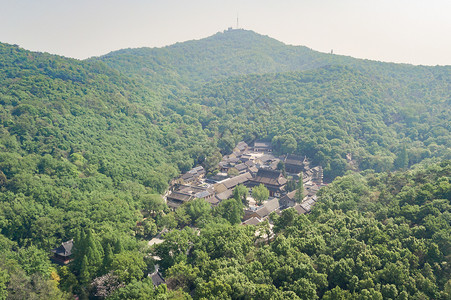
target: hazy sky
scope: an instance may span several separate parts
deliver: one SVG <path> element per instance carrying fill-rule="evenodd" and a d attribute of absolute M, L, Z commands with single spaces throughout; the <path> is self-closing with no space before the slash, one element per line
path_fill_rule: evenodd
<path fill-rule="evenodd" d="M 307 46 L 318 51 L 327 52 L 333 49 L 334 53 L 376 60 L 432 65 L 451 65 L 451 0 L 273 0 L 224 1 L 216 0 L 0 0 L 0 41 L 12 44 L 17 44 L 26 49 L 48 52 L 76 58 L 84 58 L 101 55 L 117 49 L 148 46 L 159 47 L 183 41 L 202 38 L 236 25 L 237 13 L 239 16 L 239 26 L 277 39 L 287 44 Z"/>

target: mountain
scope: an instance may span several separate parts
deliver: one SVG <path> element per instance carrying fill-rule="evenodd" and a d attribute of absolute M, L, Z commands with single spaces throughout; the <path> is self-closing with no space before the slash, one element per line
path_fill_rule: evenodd
<path fill-rule="evenodd" d="M 302 46 L 289 46 L 273 39 L 248 30 L 227 30 L 201 40 L 185 42 L 162 48 L 145 48 L 120 50 L 95 59 L 148 86 L 159 90 L 161 95 L 169 95 L 164 103 L 182 115 L 198 113 L 188 111 L 194 108 L 204 114 L 202 126 L 209 131 L 215 119 L 221 126 L 214 127 L 209 135 L 219 133 L 219 143 L 224 153 L 231 150 L 233 144 L 243 138 L 250 142 L 258 137 L 276 141 L 280 144 L 292 143 L 290 147 L 277 147 L 282 152 L 294 151 L 309 157 L 326 169 L 325 174 L 327 179 L 331 180 L 338 175 L 343 175 L 347 169 L 373 169 L 377 171 L 386 171 L 392 169 L 403 147 L 407 148 L 410 164 L 414 164 L 426 158 L 450 158 L 450 135 L 446 117 L 451 113 L 449 96 L 451 67 L 431 67 L 379 62 L 317 52 Z M 355 161 L 345 161 L 349 153 Z"/>
<path fill-rule="evenodd" d="M 303 46 L 291 46 L 249 30 L 237 29 L 230 29 L 203 39 L 184 42 L 161 48 L 144 48 L 119 50 L 90 60 L 99 60 L 129 76 L 144 78 L 147 83 L 188 85 L 192 87 L 196 83 L 202 83 L 239 75 L 276 73 L 296 71 L 310 70 L 330 65 L 343 65 L 356 67 L 391 76 L 406 78 L 427 76 L 421 73 L 430 68 L 403 64 L 386 63 L 318 52 Z"/>
<path fill-rule="evenodd" d="M 335 58 L 331 55 L 314 51 L 306 47 L 296 46 L 288 46 L 272 38 L 260 35 L 252 31 L 239 29 L 235 30 L 230 29 L 216 34 L 208 38 L 179 43 L 163 48 L 151 48 L 125 49 L 113 52 L 95 59 L 101 61 L 125 74 L 133 76 L 139 75 L 150 81 L 158 82 L 158 78 L 171 79 L 183 84 L 190 84 L 198 82 L 204 82 L 236 75 L 272 73 L 311 69 L 326 65 L 333 62 Z M 352 58 L 340 57 L 339 61 L 352 61 Z"/>
<path fill-rule="evenodd" d="M 154 267 L 146 241 L 164 229 L 176 229 L 166 236 L 170 240 L 159 248 L 164 254 L 164 271 L 175 283 L 186 282 L 185 291 L 167 292 L 173 296 L 217 297 L 208 293 L 224 289 L 228 296 L 234 282 L 252 282 L 254 297 L 294 297 L 308 287 L 309 295 L 333 295 L 347 289 L 357 297 L 368 293 L 422 297 L 447 297 L 447 282 L 433 279 L 450 273 L 443 261 L 449 260 L 446 218 L 450 207 L 441 198 L 449 197 L 449 163 L 443 161 L 451 158 L 451 68 L 390 64 L 316 52 L 305 47 L 289 46 L 268 37 L 244 30 L 230 30 L 202 40 L 185 42 L 162 48 L 127 49 L 83 61 L 21 49 L 17 46 L 0 43 L 0 272 L 0 298 L 8 296 L 20 299 L 32 294 L 37 298 L 56 299 L 69 298 L 72 292 L 84 298 L 103 293 L 105 286 L 127 286 L 114 295 L 120 300 L 136 289 L 144 289 L 156 297 L 158 293 L 167 294 L 165 289 L 154 289 L 150 279 L 143 279 Z M 306 156 L 324 168 L 325 179 L 332 185 L 323 195 L 325 214 L 342 222 L 361 222 L 383 229 L 399 240 L 390 254 L 372 247 L 372 255 L 403 256 L 402 268 L 409 272 L 409 286 L 390 280 L 396 262 L 386 259 L 377 266 L 365 261 L 362 265 L 380 272 L 370 278 L 363 274 L 349 278 L 350 259 L 335 241 L 340 241 L 339 232 L 329 232 L 320 215 L 311 217 L 315 230 L 329 235 L 326 246 L 318 235 L 298 243 L 295 250 L 333 257 L 308 262 L 307 267 L 318 267 L 315 277 L 304 278 L 295 285 L 284 276 L 291 270 L 258 265 L 269 263 L 263 257 L 289 249 L 283 239 L 297 238 L 287 234 L 268 246 L 256 247 L 252 229 L 240 229 L 221 217 L 231 208 L 242 207 L 232 199 L 213 211 L 206 202 L 198 201 L 171 213 L 161 197 L 174 177 L 201 163 L 213 174 L 221 154 L 230 153 L 237 142 L 244 140 L 250 143 L 257 139 L 271 140 L 277 154 L 295 153 Z M 246 265 L 246 248 L 256 257 L 254 269 L 229 270 L 234 277 L 223 286 L 219 280 L 209 281 L 209 264 Z M 48 250 L 73 238 L 80 246 L 74 248 L 75 262 L 68 267 L 57 268 L 49 261 Z M 287 227 L 295 234 L 306 219 L 287 216 Z M 352 236 L 358 245 L 370 239 L 354 232 Z M 364 225 L 351 229 L 359 233 L 374 230 Z M 201 235 L 190 229 L 180 230 L 187 224 L 201 228 Z M 264 280 L 243 277 L 253 273 L 257 270 Z M 404 237 L 407 227 L 417 240 Z M 414 173 L 400 171 L 410 167 L 418 168 Z M 297 263 L 300 257 L 292 258 L 287 250 L 286 257 Z M 333 263 L 335 271 L 329 270 L 325 262 Z M 341 267 L 347 278 L 340 281 Z M 234 284 L 239 298 L 244 293 Z M 284 232 L 283 223 L 278 222 L 278 230 Z M 196 253 L 188 253 L 194 244 Z M 343 210 L 353 218 L 343 217 Z M 420 212 L 423 219 L 413 217 Z M 393 232 L 390 226 L 402 229 Z"/>

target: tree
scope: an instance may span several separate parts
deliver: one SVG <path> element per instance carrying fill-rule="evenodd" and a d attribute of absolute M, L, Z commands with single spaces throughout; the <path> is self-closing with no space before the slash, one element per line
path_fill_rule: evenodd
<path fill-rule="evenodd" d="M 262 184 L 258 185 L 260 186 L 253 187 L 252 191 L 252 195 L 253 197 L 260 206 L 263 202 L 269 198 L 269 190 Z"/>
<path fill-rule="evenodd" d="M 407 168 L 409 162 L 407 150 L 405 145 L 403 145 L 403 146 L 399 152 L 398 153 L 395 160 L 394 161 L 394 165 L 395 169 L 403 169 Z"/>
<path fill-rule="evenodd" d="M 181 261 L 183 262 L 177 263 L 168 269 L 166 273 L 167 277 L 166 279 L 168 287 L 172 290 L 177 290 L 175 289 L 181 288 L 187 291 L 191 290 L 192 285 L 198 276 L 199 270 L 197 267 L 193 267 L 185 262 Z"/>
<path fill-rule="evenodd" d="M 119 238 L 117 238 L 114 245 L 114 254 L 118 254 L 122 252 L 124 250 L 122 244 L 121 239 Z"/>
<path fill-rule="evenodd" d="M 218 163 L 222 160 L 222 156 L 220 152 L 216 152 L 206 158 L 204 164 L 205 169 L 209 172 L 210 172 L 217 168 L 218 167 Z"/>
<path fill-rule="evenodd" d="M 318 299 L 318 297 L 316 293 L 316 285 L 307 279 L 303 278 L 302 278 L 294 282 L 290 288 L 302 299 L 308 300 L 313 299 Z"/>
<path fill-rule="evenodd" d="M 286 192 L 290 192 L 296 189 L 296 181 L 292 179 L 290 180 L 288 180 L 285 188 L 286 190 Z"/>
<path fill-rule="evenodd" d="M 142 200 L 144 210 L 146 210 L 150 215 L 155 216 L 156 213 L 163 210 L 166 206 L 165 202 L 164 201 L 160 195 L 156 194 L 146 194 L 141 197 L 141 202 Z"/>
<path fill-rule="evenodd" d="M 286 172 L 285 163 L 281 160 L 280 159 L 277 165 L 277 170 L 280 170 L 285 178 L 286 176 Z"/>
<path fill-rule="evenodd" d="M 71 294 L 73 293 L 73 288 L 78 284 L 76 276 L 71 272 L 67 266 L 62 266 L 59 271 L 60 281 L 59 287 L 64 291 L 65 291 Z"/>
<path fill-rule="evenodd" d="M 297 203 L 301 203 L 304 197 L 304 188 L 303 184 L 302 175 L 297 184 L 295 196 L 295 200 Z"/>
<path fill-rule="evenodd" d="M 327 291 L 324 295 L 322 299 L 327 300 L 343 300 L 352 299 L 352 296 L 350 292 L 346 290 L 342 290 L 339 286 L 337 286 L 331 290 Z"/>
<path fill-rule="evenodd" d="M 114 255 L 111 247 L 109 243 L 107 243 L 107 245 L 105 249 L 105 253 L 103 261 L 102 269 L 103 271 L 102 273 L 106 274 L 110 269 L 112 264 Z"/>
<path fill-rule="evenodd" d="M 248 195 L 248 188 L 245 186 L 241 184 L 237 185 L 233 191 L 233 198 L 240 201 L 245 205 L 248 205 L 247 197 Z"/>
<path fill-rule="evenodd" d="M 201 299 L 229 299 L 232 292 L 232 289 L 230 285 L 217 278 L 212 279 L 214 280 L 200 284 L 196 289 L 196 298 Z"/>
<path fill-rule="evenodd" d="M 243 207 L 241 200 L 233 198 L 223 200 L 216 210 L 220 212 L 221 216 L 232 224 L 237 224 L 241 222 L 241 218 L 242 218 L 244 214 Z"/>
<path fill-rule="evenodd" d="M 195 222 L 201 217 L 211 212 L 211 207 L 209 203 L 207 202 L 202 198 L 197 198 L 187 203 L 187 212 L 190 216 L 193 222 Z"/>
<path fill-rule="evenodd" d="M 239 175 L 240 174 L 238 170 L 235 168 L 233 167 L 229 169 L 227 173 L 230 177 L 234 177 Z"/>
<path fill-rule="evenodd" d="M 7 288 L 8 282 L 10 277 L 7 271 L 0 268 L 0 300 L 4 300 L 7 299 L 8 293 Z"/>
<path fill-rule="evenodd" d="M 86 249 L 85 256 L 86 254 L 87 261 L 89 268 L 89 274 L 94 277 L 96 275 L 100 268 L 102 264 L 103 260 L 103 250 L 101 246 L 99 241 L 96 239 L 94 237 L 91 230 L 88 230 L 86 237 Z"/>
<path fill-rule="evenodd" d="M 84 255 L 82 260 L 79 277 L 79 282 L 84 285 L 85 285 L 90 281 L 90 277 L 88 264 L 88 260 L 86 256 L 87 255 Z"/>
<path fill-rule="evenodd" d="M 175 212 L 175 217 L 179 227 L 183 228 L 183 227 L 188 225 L 191 224 L 192 221 L 190 216 L 187 212 L 187 210 L 186 206 L 180 206 Z"/>
<path fill-rule="evenodd" d="M 112 269 L 115 275 L 119 278 L 120 282 L 130 283 L 133 279 L 138 280 L 142 279 L 144 275 L 144 271 L 146 267 L 144 260 L 142 255 L 133 251 L 124 251 L 121 253 L 115 255 L 112 264 Z"/>

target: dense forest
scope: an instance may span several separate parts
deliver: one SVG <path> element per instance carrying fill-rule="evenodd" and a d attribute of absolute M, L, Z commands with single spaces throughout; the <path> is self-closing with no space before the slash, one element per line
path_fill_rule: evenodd
<path fill-rule="evenodd" d="M 164 48 L 124 49 L 104 56 L 82 61 L 22 49 L 15 45 L 0 44 L 0 248 L 0 299 L 63 299 L 77 293 L 81 298 L 142 299 L 232 298 L 237 299 L 341 299 L 426 299 L 447 299 L 451 296 L 450 269 L 450 245 L 451 67 L 431 67 L 391 64 L 320 53 L 304 47 L 289 46 L 251 31 L 230 30 L 202 40 L 180 43 Z M 294 153 L 304 155 L 323 167 L 329 186 L 321 191 L 320 203 L 309 216 L 297 216 L 291 210 L 272 217 L 276 237 L 270 241 L 263 241 L 254 234 L 269 229 L 239 226 L 242 208 L 239 196 L 222 202 L 214 211 L 205 201 L 194 201 L 172 213 L 161 198 L 173 178 L 200 163 L 213 173 L 222 154 L 230 153 L 238 141 L 252 142 L 256 139 L 271 140 L 278 154 Z M 49 250 L 73 238 L 78 245 L 73 263 L 63 268 L 51 263 Z M 147 274 L 153 271 L 155 253 L 164 259 L 159 263 L 168 283 L 155 289 Z M 156 249 L 149 248 L 147 241 L 165 228 L 171 230 Z"/>
<path fill-rule="evenodd" d="M 321 192 L 320 201 L 311 215 L 298 215 L 294 209 L 284 210 L 281 216 L 274 214 L 272 218 L 276 235 L 272 241 L 260 238 L 268 229 L 268 223 L 257 227 L 211 223 L 204 225 L 199 234 L 187 227 L 180 231 L 174 231 L 167 235 L 163 244 L 158 245 L 157 252 L 163 259 L 162 264 L 166 269 L 168 286 L 174 289 L 179 288 L 190 293 L 197 299 L 410 299 L 449 299 L 451 291 L 450 266 L 451 234 L 451 185 L 450 181 L 451 165 L 449 161 L 425 167 L 421 166 L 408 172 L 352 174 L 337 179 Z M 121 295 L 125 297 L 129 291 L 123 290 Z"/>

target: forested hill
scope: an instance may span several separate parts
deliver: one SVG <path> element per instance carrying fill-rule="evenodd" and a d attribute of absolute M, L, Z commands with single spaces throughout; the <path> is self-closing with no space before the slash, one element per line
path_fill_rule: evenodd
<path fill-rule="evenodd" d="M 371 70 L 371 72 L 406 80 L 414 78 L 427 78 L 432 68 L 402 64 L 387 63 L 358 59 L 346 56 L 329 54 L 318 52 L 303 46 L 290 46 L 269 37 L 261 35 L 249 30 L 235 29 L 217 33 L 210 37 L 199 40 L 188 41 L 161 48 L 143 48 L 118 50 L 92 60 L 100 60 L 123 73 L 133 77 L 140 77 L 157 89 L 159 84 L 174 85 L 179 88 L 187 85 L 192 86 L 196 83 L 201 83 L 237 75 L 276 73 L 294 71 L 310 70 L 330 65 L 342 65 L 351 66 L 361 69 Z"/>
<path fill-rule="evenodd" d="M 117 255 L 125 248 L 124 255 L 139 257 L 138 242 L 134 237 L 136 224 L 143 219 L 142 210 L 149 205 L 159 211 L 165 207 L 159 194 L 167 188 L 169 180 L 179 173 L 178 169 L 189 168 L 203 160 L 216 149 L 203 131 L 199 119 L 183 117 L 174 111 L 161 105 L 161 96 L 101 62 L 80 61 L 48 54 L 27 51 L 14 45 L 0 44 L 0 294 L 0 298 L 19 299 L 63 299 L 67 296 L 61 290 L 83 294 L 84 282 L 79 283 L 81 257 L 72 267 L 58 270 L 49 261 L 49 250 L 73 238 L 80 241 L 80 231 L 86 232 L 90 241 L 94 232 L 99 256 L 107 245 L 117 245 L 114 251 Z M 99 270 L 101 262 L 98 261 L 83 273 L 88 280 L 113 268 Z M 151 232 L 158 230 L 152 218 L 153 226 Z M 88 249 L 79 245 L 79 252 Z M 160 231 L 164 226 L 164 221 L 158 226 Z"/>
<path fill-rule="evenodd" d="M 259 138 L 273 140 L 278 151 L 306 155 L 325 168 L 326 179 L 330 180 L 350 169 L 370 169 L 385 171 L 414 164 L 426 158 L 451 158 L 449 118 L 450 113 L 451 67 L 431 67 L 379 62 L 317 52 L 305 47 L 286 45 L 269 37 L 245 30 L 228 30 L 204 39 L 185 42 L 162 48 L 148 48 L 120 50 L 95 59 L 103 62 L 167 97 L 164 104 L 184 116 L 193 117 L 200 120 L 208 135 L 216 138 L 223 153 L 230 151 L 235 143 L 241 139 L 249 141 Z M 346 161 L 346 154 L 351 154 L 353 161 Z"/>
<path fill-rule="evenodd" d="M 408 81 L 357 69 L 353 67 L 327 66 L 310 71 L 234 77 L 205 84 L 191 95 L 191 101 L 209 109 L 220 121 L 216 123 L 210 123 L 209 129 L 215 129 L 223 133 L 218 145 L 231 149 L 234 140 L 241 136 L 249 140 L 257 138 L 266 138 L 272 140 L 276 151 L 283 153 L 298 153 L 308 157 L 325 168 L 325 175 L 328 181 L 350 169 L 372 169 L 379 172 L 405 167 L 419 162 L 426 158 L 451 158 L 451 133 L 449 125 L 449 117 L 451 113 L 451 104 L 449 94 L 451 90 L 451 73 L 445 68 L 431 68 L 426 79 L 419 78 Z M 179 104 L 178 111 L 184 111 L 183 104 Z M 346 159 L 347 154 L 351 154 L 352 162 Z"/>
<path fill-rule="evenodd" d="M 169 292 L 174 298 L 192 295 L 209 299 L 214 292 L 236 298 L 245 298 L 244 285 L 252 287 L 255 298 L 294 299 L 295 295 L 329 296 L 354 294 L 357 300 L 362 295 L 382 293 L 386 298 L 413 295 L 448 298 L 450 286 L 443 277 L 449 272 L 449 235 L 449 162 L 440 162 L 451 157 L 451 68 L 386 64 L 315 52 L 304 47 L 292 47 L 246 30 L 230 30 L 202 40 L 182 43 L 159 49 L 123 50 L 98 58 L 81 61 L 22 49 L 15 45 L 0 44 L 0 299 L 65 299 L 76 293 L 82 299 L 112 295 L 113 299 L 127 299 L 142 292 L 150 297 L 168 293 L 163 287 L 154 290 L 151 280 L 145 275 L 155 270 L 146 241 L 165 228 L 176 229 L 166 238 L 173 258 L 163 258 L 163 269 L 184 291 Z M 200 163 L 211 173 L 215 172 L 222 153 L 230 153 L 238 141 L 252 142 L 256 139 L 272 140 L 276 154 L 295 153 L 305 155 L 324 168 L 325 180 L 330 181 L 352 169 L 356 174 L 337 179 L 322 196 L 325 202 L 318 210 L 326 215 L 276 220 L 281 237 L 260 249 L 255 243 L 253 229 L 234 226 L 223 217 L 235 200 L 229 199 L 213 211 L 203 199 L 172 213 L 159 195 L 165 193 L 170 179 Z M 382 238 L 370 241 L 363 231 L 366 227 L 349 227 L 354 245 L 341 246 L 340 232 L 333 232 L 328 228 L 341 228 L 343 223 L 362 222 L 387 231 Z M 74 249 L 74 263 L 58 269 L 49 262 L 49 250 L 72 238 L 80 245 Z M 437 174 L 422 182 L 422 172 L 400 176 L 396 186 L 414 186 L 400 196 L 390 180 L 393 171 L 406 169 L 422 161 L 424 165 L 435 163 L 429 173 Z M 352 275 L 359 258 L 346 255 L 348 246 L 358 252 L 363 242 L 373 247 L 369 256 L 360 256 L 364 267 L 380 273 Z M 362 181 L 381 186 L 355 190 L 361 184 L 358 170 L 370 174 Z M 308 236 L 311 223 L 317 222 L 313 239 L 301 240 L 291 235 Z M 393 238 L 399 240 L 386 251 L 376 244 Z M 189 223 L 202 228 L 200 239 L 192 229 L 180 230 Z M 373 204 L 381 203 L 361 215 L 355 211 Z M 232 274 L 221 282 L 223 274 L 212 272 L 223 269 Z M 188 240 L 183 236 L 190 238 L 185 246 L 195 248 L 195 255 L 179 244 Z M 250 269 L 235 270 L 234 266 L 244 266 L 251 261 Z M 177 283 L 179 274 L 191 276 Z M 388 257 L 371 263 L 381 253 Z M 372 175 L 374 171 L 388 171 L 383 175 Z M 323 226 L 326 217 L 334 222 Z M 417 239 L 407 239 L 412 232 Z M 395 272 L 401 266 L 404 273 Z M 419 210 L 423 219 L 416 218 Z M 389 204 L 388 212 L 382 205 Z M 318 256 L 310 259 L 305 254 Z"/>
<path fill-rule="evenodd" d="M 171 166 L 178 161 L 195 163 L 186 157 L 196 149 L 195 144 L 201 145 L 206 150 L 206 136 L 202 134 L 201 125 L 197 120 L 189 120 L 190 124 L 185 124 L 180 115 L 169 109 L 161 107 L 161 98 L 153 92 L 100 62 L 79 61 L 58 56 L 27 51 L 11 45 L 0 44 L 0 78 L 1 128 L 0 147 L 5 151 L 4 155 L 50 155 L 55 158 L 68 158 L 75 153 L 80 154 L 87 164 L 118 182 L 126 178 L 148 182 L 147 185 L 163 193 L 169 179 L 179 172 Z M 183 149 L 176 143 L 170 143 L 177 138 L 183 145 Z M 12 157 L 1 159 L 12 161 Z M 196 156 L 205 152 L 199 150 Z M 178 135 L 178 130 L 186 130 Z M 158 175 L 152 170 L 159 170 Z M 8 173 L 6 169 L 2 168 L 3 172 Z"/>
<path fill-rule="evenodd" d="M 113 52 L 98 58 L 110 66 L 130 75 L 139 75 L 153 82 L 158 82 L 161 76 L 166 80 L 171 80 L 184 84 L 189 84 L 237 75 L 271 73 L 311 69 L 329 64 L 336 60 L 343 61 L 353 61 L 354 59 L 346 57 L 335 58 L 331 55 L 314 51 L 306 47 L 298 46 L 288 46 L 272 38 L 260 35 L 252 31 L 238 29 L 221 32 L 207 38 L 179 43 L 163 48 L 151 48 L 125 49 Z"/>

